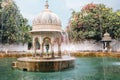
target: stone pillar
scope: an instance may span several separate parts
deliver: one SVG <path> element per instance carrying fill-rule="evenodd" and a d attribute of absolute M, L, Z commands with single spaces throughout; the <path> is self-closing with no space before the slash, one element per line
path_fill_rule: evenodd
<path fill-rule="evenodd" d="M 62 57 L 60 56 L 62 56 L 61 53 L 61 38 L 59 38 L 58 41 L 58 56 Z M 61 36 L 61 35 L 60 34 L 60 36 Z"/>
<path fill-rule="evenodd" d="M 58 56 L 62 57 L 61 56 L 61 44 L 59 42 L 58 47 Z"/>
<path fill-rule="evenodd" d="M 54 55 L 54 38 L 51 38 L 51 52 L 52 58 L 56 57 Z"/>
<path fill-rule="evenodd" d="M 51 48 L 52 58 L 56 57 L 54 55 L 54 43 L 52 41 L 51 46 Z"/>
<path fill-rule="evenodd" d="M 33 50 L 35 57 L 36 55 L 36 49 L 35 38 L 33 36 Z"/>
<path fill-rule="evenodd" d="M 39 38 L 40 48 L 40 56 L 43 56 L 42 48 L 42 44 L 43 42 L 41 38 Z"/>
<path fill-rule="evenodd" d="M 41 44 L 42 48 L 42 52 L 41 56 L 43 56 L 44 50 L 44 42 Z"/>

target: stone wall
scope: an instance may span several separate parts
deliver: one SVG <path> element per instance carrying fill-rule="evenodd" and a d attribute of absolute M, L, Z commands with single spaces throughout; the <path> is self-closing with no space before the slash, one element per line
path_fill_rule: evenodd
<path fill-rule="evenodd" d="M 113 51 L 117 51 L 120 52 L 120 41 L 113 40 L 111 44 L 112 48 Z"/>
<path fill-rule="evenodd" d="M 66 50 L 73 51 L 97 51 L 102 50 L 102 44 L 100 42 L 96 42 L 92 40 L 88 41 L 87 39 L 86 41 L 82 41 L 75 43 L 70 43 L 70 45 L 68 45 L 68 49 Z"/>
<path fill-rule="evenodd" d="M 88 41 L 87 39 L 86 41 L 82 41 L 75 43 L 70 43 L 67 45 L 62 43 L 61 50 L 64 51 L 74 51 L 72 52 L 79 51 L 101 51 L 102 50 L 102 46 L 103 46 L 101 42 L 98 42 L 91 40 Z M 0 51 L 22 51 L 33 52 L 31 47 L 30 51 L 29 49 L 28 51 L 28 46 L 29 45 L 25 44 L 24 45 L 20 43 L 18 44 L 10 44 L 12 45 L 6 44 L 4 45 L 0 44 Z M 113 40 L 111 44 L 110 44 L 112 47 L 112 51 L 120 51 L 120 41 Z M 58 49 L 57 50 L 58 46 L 56 44 L 54 47 L 55 49 L 53 50 L 57 51 Z M 36 51 L 39 52 L 39 50 Z"/>
<path fill-rule="evenodd" d="M 62 50 L 64 51 L 65 50 L 72 51 L 76 52 L 74 51 L 102 51 L 103 49 L 103 44 L 101 42 L 97 42 L 93 40 L 84 40 L 86 41 L 82 41 L 75 43 L 68 43 L 70 44 L 66 47 L 65 43 L 63 46 L 62 44 Z M 120 52 L 120 41 L 112 40 L 112 43 L 111 41 L 110 45 L 112 49 L 112 51 L 116 51 Z"/>
<path fill-rule="evenodd" d="M 22 52 L 26 51 L 28 52 L 31 51 L 33 50 L 28 50 L 28 46 L 29 45 L 20 43 L 18 44 L 0 44 L 0 51 L 6 51 L 4 52 L 11 51 L 24 51 Z"/>

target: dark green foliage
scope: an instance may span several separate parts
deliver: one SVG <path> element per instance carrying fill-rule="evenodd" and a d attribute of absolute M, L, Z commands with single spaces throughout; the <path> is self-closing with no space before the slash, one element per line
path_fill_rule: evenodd
<path fill-rule="evenodd" d="M 2 7 L 1 15 L 0 19 L 1 18 L 0 30 L 1 36 L 0 35 L 1 43 L 10 43 L 8 44 L 13 43 L 18 43 L 20 42 L 25 43 L 31 40 L 29 35 L 28 32 L 31 28 L 27 23 L 28 22 L 27 19 L 23 18 L 23 17 L 20 13 L 20 11 L 19 11 L 17 6 L 16 5 L 13 1 L 11 2 L 4 1 L 2 2 L 7 4 L 6 5 Z"/>
<path fill-rule="evenodd" d="M 120 38 L 120 33 L 119 35 L 120 31 L 120 10 L 119 10 L 115 12 L 111 9 L 113 8 L 106 7 L 105 5 L 101 4 L 95 4 L 91 3 L 82 8 L 82 10 L 78 12 L 73 11 L 70 21 L 69 25 L 67 29 L 67 30 L 69 34 L 70 39 L 73 41 L 77 41 L 85 39 L 93 39 L 98 41 L 101 40 L 101 39 L 103 35 L 106 31 L 110 34 L 113 39 L 115 39 L 119 40 Z"/>

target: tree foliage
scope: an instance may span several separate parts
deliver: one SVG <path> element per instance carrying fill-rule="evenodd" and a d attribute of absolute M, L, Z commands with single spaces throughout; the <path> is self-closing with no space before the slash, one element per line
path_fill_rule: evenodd
<path fill-rule="evenodd" d="M 25 43 L 29 41 L 30 41 L 30 37 L 28 33 L 28 32 L 31 28 L 30 25 L 27 24 L 28 20 L 23 17 L 18 9 L 18 8 L 15 3 L 11 0 L 5 0 L 1 3 L 3 4 L 1 14 L 1 18 L 0 16 L 1 20 L 1 27 L 0 25 L 1 37 L 0 35 L 1 39 L 1 42 L 4 43 L 18 43 L 20 42 Z"/>
<path fill-rule="evenodd" d="M 96 4 L 90 3 L 83 7 L 81 11 L 77 12 L 73 11 L 72 14 L 71 18 L 70 19 L 69 24 L 67 28 L 67 30 L 69 34 L 70 39 L 74 41 L 77 41 L 85 39 L 93 39 L 98 41 L 101 40 L 101 39 L 103 35 L 106 31 L 110 34 L 113 39 L 120 39 L 120 33 L 119 35 L 120 31 L 120 10 L 119 10 L 115 12 L 112 9 L 112 8 L 107 7 L 103 4 Z"/>

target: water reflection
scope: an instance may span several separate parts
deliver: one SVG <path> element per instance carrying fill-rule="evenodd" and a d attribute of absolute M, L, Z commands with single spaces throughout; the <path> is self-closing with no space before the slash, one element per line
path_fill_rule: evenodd
<path fill-rule="evenodd" d="M 90 58 L 77 58 L 76 61 L 76 65 L 74 69 L 67 70 L 63 71 L 55 72 L 44 73 L 38 72 L 26 72 L 18 70 L 12 70 L 11 67 L 11 62 L 17 59 L 12 59 L 8 58 L 0 59 L 0 80 L 120 80 L 120 76 L 119 78 L 120 72 L 120 65 L 117 65 L 115 64 L 120 62 L 120 59 L 114 58 L 107 58 L 109 57 L 102 58 L 98 58 L 92 57 Z"/>

